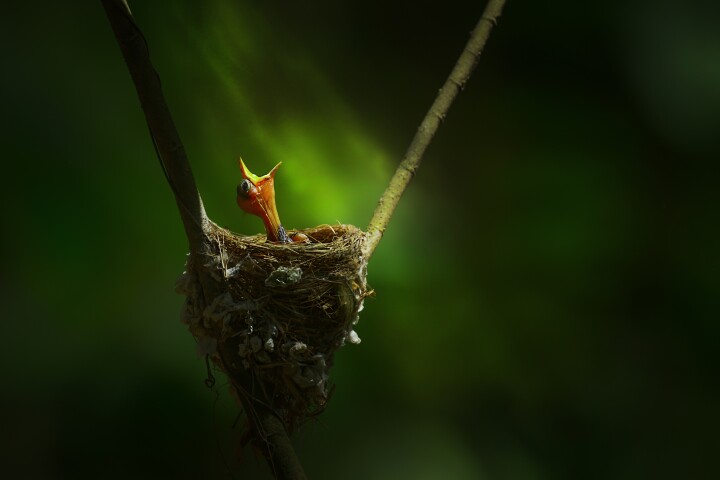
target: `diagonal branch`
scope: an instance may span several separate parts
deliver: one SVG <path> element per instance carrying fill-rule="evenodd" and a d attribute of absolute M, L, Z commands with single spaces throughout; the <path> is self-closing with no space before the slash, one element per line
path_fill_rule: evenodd
<path fill-rule="evenodd" d="M 396 170 L 380 199 L 367 229 L 368 234 L 364 248 L 364 258 L 369 260 L 382 237 L 402 195 L 416 172 L 426 150 L 453 101 L 469 78 L 486 43 L 491 31 L 502 11 L 505 0 L 489 0 L 485 9 L 464 50 L 419 127 L 402 161 Z"/>
<path fill-rule="evenodd" d="M 191 248 L 193 252 L 203 251 L 203 239 L 207 230 L 208 220 L 182 143 L 163 94 L 159 77 L 150 60 L 147 43 L 142 33 L 136 24 L 126 1 L 122 0 L 101 0 L 136 88 L 157 153 L 174 194 Z"/>
<path fill-rule="evenodd" d="M 212 251 L 213 245 L 209 238 L 213 224 L 207 217 L 183 146 L 163 94 L 159 77 L 150 60 L 146 41 L 135 21 L 125 0 L 101 0 L 136 88 L 157 154 L 175 197 L 191 250 L 191 260 L 196 256 L 201 256 Z M 239 395 L 244 409 L 251 421 L 255 438 L 263 447 L 262 451 L 275 477 L 281 480 L 302 480 L 306 477 L 283 423 L 269 404 L 248 395 Z M 219 282 L 206 270 L 198 267 L 197 272 L 202 289 L 202 298 L 206 305 L 225 292 L 226 286 Z M 227 369 L 236 392 L 253 391 L 253 379 L 245 369 Z M 228 354 L 236 354 L 236 349 Z"/>

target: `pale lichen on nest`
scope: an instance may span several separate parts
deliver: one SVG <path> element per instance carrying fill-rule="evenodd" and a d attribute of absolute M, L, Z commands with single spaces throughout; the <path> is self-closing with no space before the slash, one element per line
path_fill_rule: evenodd
<path fill-rule="evenodd" d="M 270 243 L 262 236 L 239 236 L 218 227 L 211 235 L 215 250 L 204 257 L 189 257 L 185 273 L 178 279 L 177 291 L 187 296 L 182 319 L 197 340 L 199 353 L 210 356 L 224 371 L 241 368 L 250 372 L 265 390 L 272 390 L 272 404 L 290 429 L 305 417 L 318 413 L 323 409 L 330 393 L 328 377 L 334 354 L 344 344 L 361 342 L 354 330 L 367 293 L 366 274 L 366 260 L 361 256 L 365 233 L 351 225 L 334 225 L 303 230 L 311 243 L 293 244 Z M 223 293 L 210 300 L 203 298 L 198 280 L 197 269 L 202 269 L 225 287 Z"/>

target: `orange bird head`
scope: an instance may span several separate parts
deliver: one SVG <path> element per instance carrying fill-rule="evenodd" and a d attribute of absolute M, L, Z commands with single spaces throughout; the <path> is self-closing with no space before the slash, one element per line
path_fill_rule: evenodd
<path fill-rule="evenodd" d="M 269 173 L 263 176 L 255 175 L 247 169 L 241 158 L 239 164 L 243 180 L 237 187 L 237 205 L 246 212 L 260 217 L 264 224 L 268 240 L 274 242 L 289 243 L 291 242 L 280 221 L 275 202 L 274 181 L 275 174 L 281 163 L 277 164 Z"/>

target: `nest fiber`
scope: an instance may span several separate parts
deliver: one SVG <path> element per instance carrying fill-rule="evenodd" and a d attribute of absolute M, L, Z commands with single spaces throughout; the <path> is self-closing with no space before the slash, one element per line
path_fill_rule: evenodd
<path fill-rule="evenodd" d="M 262 398 L 269 401 L 290 429 L 306 417 L 318 413 L 324 408 L 330 394 L 329 373 L 335 351 L 347 343 L 359 343 L 360 339 L 354 330 L 367 293 L 366 276 L 366 262 L 360 252 L 366 234 L 354 226 L 336 225 L 303 230 L 311 243 L 279 244 L 268 242 L 264 236 L 239 236 L 217 227 L 210 237 L 214 247 L 211 254 L 190 256 L 185 271 L 178 281 L 177 291 L 187 296 L 182 319 L 197 340 L 200 353 L 208 356 L 232 378 L 231 372 L 241 369 L 251 374 L 254 382 L 263 393 Z M 221 294 L 206 299 L 199 279 L 208 274 L 221 287 Z"/>

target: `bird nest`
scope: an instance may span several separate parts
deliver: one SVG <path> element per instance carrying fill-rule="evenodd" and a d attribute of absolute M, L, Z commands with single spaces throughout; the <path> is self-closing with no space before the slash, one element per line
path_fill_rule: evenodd
<path fill-rule="evenodd" d="M 280 244 L 268 242 L 264 236 L 240 236 L 215 226 L 210 236 L 213 247 L 208 255 L 190 255 L 184 274 L 178 279 L 177 291 L 187 296 L 182 319 L 197 340 L 199 352 L 208 356 L 232 378 L 231 372 L 240 370 L 250 374 L 253 385 L 263 391 L 250 394 L 268 400 L 290 430 L 305 418 L 321 412 L 330 397 L 329 372 L 335 352 L 344 344 L 361 342 L 354 329 L 367 294 L 366 264 L 361 252 L 365 233 L 351 225 L 335 225 L 302 230 L 311 243 Z M 201 279 L 207 273 L 221 288 L 215 298 L 207 298 Z"/>

